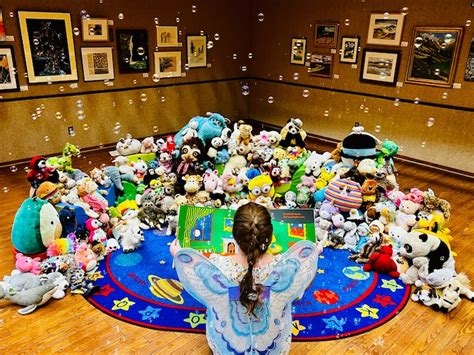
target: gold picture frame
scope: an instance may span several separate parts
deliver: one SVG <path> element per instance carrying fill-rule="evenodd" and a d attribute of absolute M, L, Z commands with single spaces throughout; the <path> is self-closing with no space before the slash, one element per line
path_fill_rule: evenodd
<path fill-rule="evenodd" d="M 157 46 L 160 47 L 178 47 L 182 45 L 182 44 L 178 42 L 178 30 L 177 26 L 156 26 L 157 36 Z"/>
<path fill-rule="evenodd" d="M 18 11 L 18 16 L 28 78 L 29 84 L 40 83 L 45 83 L 69 81 L 77 81 L 78 79 L 76 60 L 70 13 L 44 12 Z"/>
<path fill-rule="evenodd" d="M 291 45 L 290 64 L 299 65 L 305 65 L 306 55 L 306 49 L 307 39 L 305 38 L 292 38 L 291 41 Z"/>
<path fill-rule="evenodd" d="M 400 46 L 404 23 L 405 15 L 400 13 L 396 13 L 392 14 L 388 13 L 372 13 L 370 16 L 367 44 L 393 46 Z"/>
<path fill-rule="evenodd" d="M 181 52 L 177 51 L 175 52 L 155 52 L 154 54 L 155 70 L 155 74 L 160 78 L 166 78 L 181 77 Z"/>
<path fill-rule="evenodd" d="M 82 40 L 85 42 L 108 42 L 109 38 L 108 19 L 104 18 L 88 18 L 90 19 L 82 18 Z"/>
<path fill-rule="evenodd" d="M 187 35 L 186 40 L 187 62 L 189 68 L 200 68 L 207 67 L 207 35 Z"/>
<path fill-rule="evenodd" d="M 113 62 L 112 47 L 82 47 L 81 50 L 82 62 L 84 78 L 84 81 L 89 81 L 114 80 L 114 71 Z"/>

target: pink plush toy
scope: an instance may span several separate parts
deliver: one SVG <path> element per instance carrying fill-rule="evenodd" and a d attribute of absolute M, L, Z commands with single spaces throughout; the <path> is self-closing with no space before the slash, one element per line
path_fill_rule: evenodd
<path fill-rule="evenodd" d="M 85 223 L 85 227 L 89 233 L 89 235 L 88 239 L 91 244 L 94 241 L 103 242 L 107 241 L 107 237 L 105 231 L 101 229 L 102 223 L 98 220 L 93 218 L 89 218 Z"/>
<path fill-rule="evenodd" d="M 405 194 L 402 191 L 398 190 L 392 190 L 386 193 L 389 200 L 393 202 L 398 208 L 400 204 L 405 198 Z"/>
<path fill-rule="evenodd" d="M 301 177 L 301 183 L 297 185 L 297 189 L 299 189 L 303 186 L 305 186 L 309 187 L 310 190 L 313 194 L 316 190 L 316 184 L 315 186 L 316 181 L 316 178 L 313 176 L 305 176 L 305 175 Z"/>
<path fill-rule="evenodd" d="M 157 152 L 158 148 L 159 147 L 155 144 L 154 139 L 153 137 L 148 137 L 144 139 L 143 138 L 141 150 L 140 152 L 143 153 L 150 153 Z"/>
<path fill-rule="evenodd" d="M 87 244 L 84 243 L 80 245 L 76 251 L 75 255 L 75 259 L 76 261 L 85 272 L 88 272 L 94 269 L 97 265 L 97 257 Z"/>
<path fill-rule="evenodd" d="M 215 192 L 218 188 L 220 184 L 220 179 L 218 175 L 218 170 L 213 170 L 215 171 L 208 171 L 203 174 L 204 187 L 205 191 L 210 192 Z"/>
<path fill-rule="evenodd" d="M 412 188 L 409 193 L 405 195 L 403 199 L 405 200 L 409 200 L 417 204 L 421 204 L 423 201 L 423 191 L 422 191 L 417 188 Z"/>
<path fill-rule="evenodd" d="M 17 254 L 16 255 L 16 263 L 15 265 L 18 270 L 23 273 L 29 272 L 35 274 L 35 275 L 39 275 L 41 271 L 41 265 L 40 258 L 34 258 L 28 257 L 22 254 L 23 253 L 19 253 Z"/>

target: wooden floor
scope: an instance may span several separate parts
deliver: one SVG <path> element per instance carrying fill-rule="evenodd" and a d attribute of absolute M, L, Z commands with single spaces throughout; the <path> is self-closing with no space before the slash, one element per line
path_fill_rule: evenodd
<path fill-rule="evenodd" d="M 80 296 L 68 296 L 64 299 L 50 303 L 28 316 L 20 316 L 17 312 L 18 307 L 0 299 L 0 354 L 24 352 L 43 353 L 59 352 L 72 353 L 86 352 L 111 353 L 210 354 L 204 335 L 157 331 L 143 328 L 125 323 L 108 316 L 96 309 Z M 474 303 L 463 301 L 458 308 L 448 315 L 442 314 L 410 301 L 399 315 L 387 323 L 365 334 L 335 341 L 315 342 L 295 342 L 292 347 L 291 354 L 342 353 L 385 353 L 398 354 L 402 352 L 438 354 L 455 352 L 469 354 L 474 352 Z M 458 254 L 456 265 L 458 271 L 465 271 L 474 281 L 474 184 L 472 180 L 450 176 L 405 163 L 397 163 L 400 172 L 399 181 L 402 187 L 432 188 L 437 195 L 451 202 L 453 209 L 451 228 L 454 237 L 453 248 Z M 0 169 L 0 258 L 0 275 L 9 274 L 14 265 L 10 251 L 10 231 L 15 212 L 27 195 L 29 189 L 22 164 L 15 173 L 8 169 Z M 76 159 L 75 166 L 87 172 L 93 167 L 111 159 L 106 152 L 94 152 Z"/>

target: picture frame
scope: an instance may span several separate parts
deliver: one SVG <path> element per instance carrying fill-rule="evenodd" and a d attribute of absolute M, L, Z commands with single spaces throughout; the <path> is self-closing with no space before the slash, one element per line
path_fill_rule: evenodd
<path fill-rule="evenodd" d="M 400 63 L 401 51 L 397 50 L 377 49 L 365 48 L 363 51 L 363 57 L 361 66 L 360 81 L 363 82 L 391 86 L 395 86 L 397 81 Z"/>
<path fill-rule="evenodd" d="M 367 43 L 368 44 L 390 46 L 400 46 L 402 37 L 405 14 L 399 13 L 390 14 L 384 13 L 372 13 L 370 16 Z"/>
<path fill-rule="evenodd" d="M 124 74 L 129 73 L 144 73 L 149 71 L 149 60 L 148 41 L 147 30 L 116 30 L 119 72 Z"/>
<path fill-rule="evenodd" d="M 474 36 L 471 40 L 470 51 L 469 49 L 467 60 L 464 78 L 465 81 L 469 81 L 474 82 Z"/>
<path fill-rule="evenodd" d="M 104 18 L 92 18 L 88 19 L 82 18 L 82 40 L 85 42 L 109 42 L 109 36 L 108 19 Z"/>
<path fill-rule="evenodd" d="M 113 47 L 82 47 L 81 50 L 82 62 L 84 78 L 84 81 L 90 81 L 113 80 L 114 78 L 113 58 L 112 51 Z"/>
<path fill-rule="evenodd" d="M 301 38 L 292 38 L 291 41 L 291 47 L 290 64 L 299 65 L 305 65 L 306 55 L 306 49 L 307 39 L 303 37 Z"/>
<path fill-rule="evenodd" d="M 452 87 L 457 66 L 459 53 L 462 41 L 463 31 L 463 27 L 415 27 L 413 33 L 413 37 L 405 82 L 415 84 L 443 87 Z"/>
<path fill-rule="evenodd" d="M 181 54 L 180 50 L 175 52 L 155 52 L 154 55 L 155 69 L 155 73 L 158 77 L 162 78 L 166 78 L 181 77 Z"/>
<path fill-rule="evenodd" d="M 160 47 L 178 47 L 182 45 L 178 41 L 178 30 L 177 26 L 156 26 L 157 36 L 157 46 Z"/>
<path fill-rule="evenodd" d="M 207 67 L 207 35 L 189 35 L 186 37 L 186 41 L 187 63 L 189 68 L 200 68 Z"/>
<path fill-rule="evenodd" d="M 3 15 L 2 8 L 0 8 L 0 41 L 1 41 L 5 40 L 6 36 L 6 32 L 4 23 L 3 19 Z"/>
<path fill-rule="evenodd" d="M 314 45 L 315 47 L 332 48 L 336 48 L 338 41 L 338 31 L 339 23 L 328 22 L 326 23 L 316 23 L 315 28 Z"/>
<path fill-rule="evenodd" d="M 18 11 L 18 18 L 20 29 L 29 84 L 74 81 L 78 80 L 77 68 L 70 13 L 50 12 Z"/>
<path fill-rule="evenodd" d="M 13 48 L 12 46 L 0 47 L 0 92 L 13 91 L 19 91 L 18 78 L 17 71 L 15 70 L 16 66 L 14 55 Z"/>
<path fill-rule="evenodd" d="M 341 38 L 340 61 L 341 63 L 345 63 L 356 64 L 358 60 L 358 56 L 360 40 L 360 36 L 344 36 Z"/>
<path fill-rule="evenodd" d="M 334 54 L 316 53 L 312 53 L 311 57 L 310 64 L 308 71 L 310 75 L 323 77 L 332 78 L 333 67 L 334 61 Z"/>

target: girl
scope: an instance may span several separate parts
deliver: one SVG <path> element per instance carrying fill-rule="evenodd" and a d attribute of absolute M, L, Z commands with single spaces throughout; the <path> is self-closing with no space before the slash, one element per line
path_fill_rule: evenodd
<path fill-rule="evenodd" d="M 187 291 L 196 299 L 207 306 L 207 335 L 209 346 L 215 354 L 235 352 L 252 354 L 257 351 L 273 354 L 288 353 L 291 341 L 291 302 L 298 297 L 302 297 L 304 291 L 312 281 L 316 273 L 318 251 L 314 242 L 302 241 L 296 244 L 283 255 L 274 257 L 267 252 L 272 239 L 273 230 L 270 213 L 265 207 L 253 203 L 249 203 L 240 207 L 236 212 L 233 225 L 233 236 L 237 244 L 237 255 L 225 256 L 212 254 L 208 260 L 195 250 L 181 248 L 176 240 L 170 248 L 180 280 Z"/>

